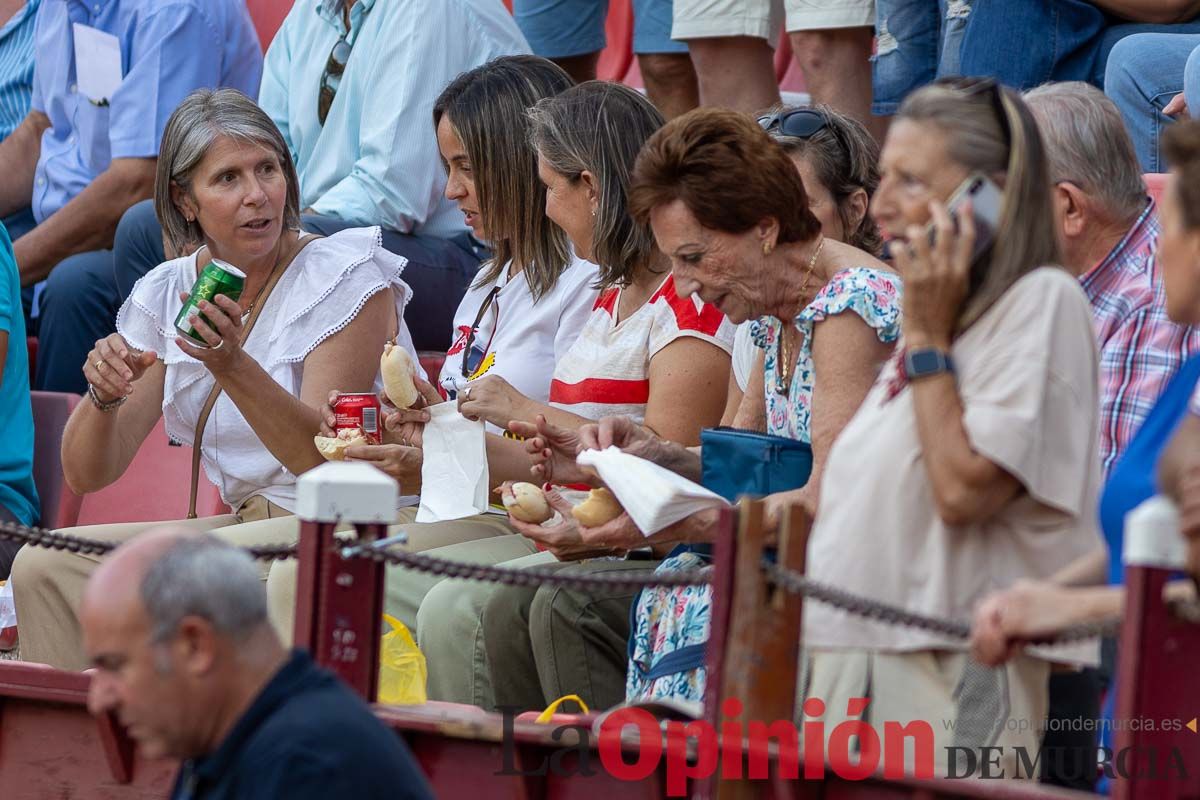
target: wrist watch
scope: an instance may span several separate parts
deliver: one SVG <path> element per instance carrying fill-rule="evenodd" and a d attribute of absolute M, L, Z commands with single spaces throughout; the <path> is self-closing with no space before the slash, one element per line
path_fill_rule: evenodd
<path fill-rule="evenodd" d="M 953 362 L 949 354 L 941 349 L 929 347 L 906 350 L 904 361 L 904 367 L 906 376 L 909 382 L 946 373 L 954 374 L 955 370 Z"/>

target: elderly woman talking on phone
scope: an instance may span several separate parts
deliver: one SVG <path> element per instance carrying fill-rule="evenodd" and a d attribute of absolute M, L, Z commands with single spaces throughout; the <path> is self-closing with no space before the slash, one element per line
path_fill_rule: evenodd
<path fill-rule="evenodd" d="M 350 229 L 322 239 L 299 230 L 298 181 L 286 144 L 269 117 L 241 92 L 198 90 L 183 101 L 167 123 L 158 164 L 155 210 L 172 245 L 201 240 L 200 250 L 160 265 L 140 280 L 118 315 L 117 333 L 97 341 L 82 368 L 89 384 L 88 397 L 72 414 L 63 435 L 63 467 L 69 486 L 79 493 L 99 490 L 120 478 L 161 416 L 171 439 L 197 449 L 198 460 L 234 514 L 188 522 L 198 530 L 220 529 L 220 534 L 240 544 L 256 544 L 253 522 L 294 512 L 296 476 L 324 461 L 312 442 L 321 422 L 319 410 L 332 387 L 371 392 L 384 343 L 391 338 L 410 344 L 402 316 L 410 292 L 400 278 L 405 261 L 382 250 L 378 228 Z M 75 612 L 84 584 L 98 562 L 96 557 L 26 547 L 14 564 L 13 577 L 24 658 L 68 669 L 85 667 Z M 180 335 L 174 323 L 202 267 L 215 259 L 233 265 L 246 275 L 239 300 L 219 294 L 185 319 L 205 344 Z M 80 534 L 113 542 L 128 539 L 154 523 L 90 526 Z"/>

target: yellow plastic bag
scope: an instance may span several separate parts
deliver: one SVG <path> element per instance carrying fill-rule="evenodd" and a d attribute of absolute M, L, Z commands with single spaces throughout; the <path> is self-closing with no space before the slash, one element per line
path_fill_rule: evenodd
<path fill-rule="evenodd" d="M 383 618 L 392 629 L 382 637 L 378 702 L 391 705 L 417 705 L 427 703 L 426 687 L 427 675 L 426 660 L 406 626 L 394 617 L 384 614 Z"/>
<path fill-rule="evenodd" d="M 536 718 L 535 722 L 544 724 L 552 721 L 553 717 L 564 703 L 570 701 L 575 703 L 581 708 L 581 713 L 585 714 L 589 713 L 589 709 L 585 702 L 576 694 L 570 694 L 559 698 L 552 703 Z"/>

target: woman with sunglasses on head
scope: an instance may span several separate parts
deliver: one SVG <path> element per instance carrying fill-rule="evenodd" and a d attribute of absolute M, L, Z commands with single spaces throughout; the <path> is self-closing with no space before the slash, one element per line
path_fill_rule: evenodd
<path fill-rule="evenodd" d="M 867 191 L 847 187 L 855 170 L 871 186 L 870 141 L 862 127 L 819 109 L 801 109 L 762 118 L 758 124 L 732 112 L 701 109 L 674 120 L 652 137 L 638 158 L 632 193 L 635 213 L 650 224 L 661 247 L 670 255 L 677 288 L 714 301 L 734 321 L 751 325 L 757 359 L 732 424 L 812 445 L 812 475 L 803 488 L 771 495 L 769 516 L 793 502 L 816 507 L 826 453 L 869 389 L 899 335 L 900 283 L 897 275 L 871 254 L 833 238 L 848 233 L 876 248 L 879 236 L 866 216 Z M 605 707 L 627 699 L 702 700 L 705 675 L 697 664 L 709 631 L 711 594 L 705 587 L 647 590 L 638 598 L 631 631 L 629 610 L 633 592 L 602 598 L 621 612 L 584 615 L 593 638 L 606 646 L 594 646 L 588 664 L 589 702 Z M 601 598 L 600 593 L 548 587 L 542 590 L 500 589 L 485 610 L 485 640 L 498 702 L 531 708 L 550 701 L 573 678 L 558 661 L 544 657 L 570 632 L 545 620 L 572 619 L 569 608 L 591 609 Z M 664 441 L 629 418 L 606 418 L 601 425 L 630 434 L 606 440 L 698 480 L 701 453 Z M 584 540 L 631 548 L 686 539 L 699 542 L 712 530 L 712 515 L 697 515 L 647 539 L 625 514 L 611 524 L 583 531 Z M 544 423 L 528 445 L 538 456 L 551 439 L 562 457 L 540 465 L 558 480 L 586 482 L 590 479 L 571 464 L 582 438 L 599 444 L 590 425 L 577 435 Z M 706 557 L 692 551 L 670 555 L 658 568 L 662 573 L 701 566 Z M 511 613 L 521 592 L 530 595 L 527 634 L 511 636 L 520 619 Z M 825 203 L 820 217 L 813 213 L 807 185 L 820 177 Z M 514 520 L 514 526 L 532 537 L 537 531 Z M 798 168 L 796 150 L 811 159 Z M 608 644 L 630 640 L 628 649 Z M 841 194 L 842 208 L 828 200 Z M 521 682 L 511 676 L 535 675 Z"/>

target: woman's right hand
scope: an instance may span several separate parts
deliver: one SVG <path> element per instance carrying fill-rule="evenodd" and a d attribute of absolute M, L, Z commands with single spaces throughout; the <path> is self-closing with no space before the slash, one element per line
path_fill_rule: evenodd
<path fill-rule="evenodd" d="M 83 366 L 84 376 L 101 402 L 112 402 L 133 393 L 133 385 L 158 358 L 154 351 L 135 351 L 120 334 L 115 333 L 96 341 Z"/>
<path fill-rule="evenodd" d="M 583 449 L 603 450 L 609 447 L 615 447 L 626 453 L 661 465 L 668 455 L 668 449 L 662 439 L 643 426 L 638 424 L 628 417 L 612 416 L 603 418 L 596 423 L 582 426 L 579 430 L 579 438 Z"/>
<path fill-rule="evenodd" d="M 434 386 L 418 377 L 414 376 L 414 383 L 420 394 L 411 408 L 396 408 L 385 394 L 381 393 L 380 399 L 388 408 L 383 419 L 383 436 L 385 443 L 394 443 L 409 447 L 421 448 L 423 444 L 423 428 L 430 420 L 430 415 L 426 409 L 443 401 L 441 395 Z"/>

